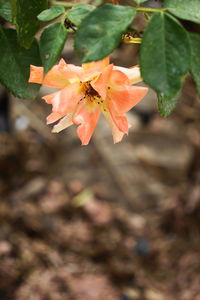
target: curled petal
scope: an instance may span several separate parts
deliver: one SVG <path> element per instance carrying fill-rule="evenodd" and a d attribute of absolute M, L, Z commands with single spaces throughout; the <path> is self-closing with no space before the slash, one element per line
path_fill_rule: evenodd
<path fill-rule="evenodd" d="M 130 84 L 135 84 L 141 82 L 142 80 L 140 72 L 140 68 L 137 66 L 135 66 L 131 68 L 127 68 L 115 66 L 114 69 L 115 70 L 121 71 L 122 72 L 129 78 Z"/>
<path fill-rule="evenodd" d="M 29 80 L 27 80 L 31 83 L 35 83 L 42 84 L 43 80 L 43 69 L 45 68 L 41 67 L 35 66 L 34 65 L 30 65 L 30 73 Z"/>
<path fill-rule="evenodd" d="M 111 128 L 112 133 L 113 137 L 113 142 L 116 143 L 120 142 L 122 139 L 124 135 L 124 132 L 120 131 L 118 127 L 116 125 L 112 118 L 111 114 L 107 111 L 108 112 L 103 112 L 104 115 Z"/>
<path fill-rule="evenodd" d="M 73 124 L 72 119 L 73 113 L 70 113 L 68 114 L 57 123 L 59 124 L 56 124 L 53 128 L 52 132 L 54 133 L 58 133 L 63 130 L 67 128 Z"/>
<path fill-rule="evenodd" d="M 73 119 L 73 123 L 77 125 L 79 125 L 77 130 L 77 134 L 80 139 L 82 143 L 82 145 L 87 145 L 89 142 L 93 133 L 99 118 L 100 114 L 100 110 L 99 106 L 96 106 L 96 109 L 93 109 L 91 110 L 87 108 L 85 103 L 80 103 L 82 104 L 79 104 L 74 115 Z"/>
<path fill-rule="evenodd" d="M 92 87 L 97 91 L 100 96 L 104 99 L 106 98 L 107 90 L 111 74 L 113 66 L 112 64 L 111 64 L 106 67 L 97 79 L 91 82 Z"/>
<path fill-rule="evenodd" d="M 149 89 L 145 87 L 133 86 L 126 85 L 120 90 L 111 89 L 109 93 L 109 96 L 110 100 L 108 100 L 110 109 L 121 115 L 127 112 L 139 102 L 146 94 L 148 90 Z"/>
<path fill-rule="evenodd" d="M 29 82 L 43 84 L 54 88 L 63 89 L 69 82 L 67 78 L 59 71 L 58 65 L 55 65 L 43 78 L 43 74 L 44 70 L 43 67 L 39 67 L 31 65 L 30 68 L 30 73 Z"/>
<path fill-rule="evenodd" d="M 63 118 L 61 117 L 63 116 L 58 113 L 54 112 L 50 114 L 47 118 L 47 124 L 50 124 L 55 122 L 61 118 Z"/>

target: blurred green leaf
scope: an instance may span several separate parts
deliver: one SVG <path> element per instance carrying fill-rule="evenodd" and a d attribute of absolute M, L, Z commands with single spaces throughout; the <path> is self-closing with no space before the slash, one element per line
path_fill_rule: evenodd
<path fill-rule="evenodd" d="M 170 109 L 174 107 L 172 103 L 176 103 L 176 96 L 181 88 L 183 76 L 189 71 L 190 61 L 190 55 L 191 57 L 188 35 L 182 26 L 172 17 L 166 14 L 155 13 L 157 14 L 154 14 L 145 31 L 143 36 L 140 55 L 141 73 L 145 82 L 158 93 L 162 96 L 162 105 L 159 106 L 163 108 L 166 103 L 166 109 L 160 110 L 162 115 L 166 115 L 170 113 Z"/>
<path fill-rule="evenodd" d="M 54 6 L 50 7 L 50 8 L 43 11 L 37 16 L 38 20 L 42 21 L 43 22 L 47 22 L 52 20 L 56 18 L 65 12 L 65 8 L 62 6 Z"/>
<path fill-rule="evenodd" d="M 20 43 L 23 47 L 28 48 L 31 46 L 32 42 L 37 31 L 38 31 L 40 22 L 37 18 L 40 12 L 47 8 L 47 0 L 11 0 L 14 2 L 12 3 L 14 10 L 14 14 L 13 19 L 15 20 L 18 37 Z"/>
<path fill-rule="evenodd" d="M 54 65 L 61 54 L 62 51 L 66 40 L 67 38 L 68 33 L 66 29 L 62 23 L 58 22 L 52 24 L 45 28 L 41 36 L 39 44 L 41 57 L 44 68 L 45 73 L 49 71 L 53 65 Z"/>
<path fill-rule="evenodd" d="M 6 20 L 6 21 L 11 22 L 12 20 L 12 13 L 11 4 L 10 0 L 0 0 L 0 16 Z"/>
<path fill-rule="evenodd" d="M 164 3 L 164 7 L 168 9 L 171 13 L 180 18 L 183 19 L 195 22 L 200 23 L 200 0 L 165 0 Z"/>
<path fill-rule="evenodd" d="M 192 53 L 191 60 L 191 72 L 196 84 L 199 97 L 200 97 L 200 35 L 198 34 L 193 33 L 189 33 L 190 42 L 191 48 L 191 55 Z"/>
<path fill-rule="evenodd" d="M 41 65 L 41 60 L 40 60 L 38 43 L 34 40 L 30 49 L 26 49 L 20 46 L 17 40 L 17 35 L 14 29 L 7 28 L 0 26 L 0 80 L 1 84 L 5 86 L 8 90 L 16 96 L 20 98 L 29 98 L 34 99 L 36 96 L 41 85 L 29 83 L 28 82 L 30 70 L 30 64 L 37 65 Z"/>
<path fill-rule="evenodd" d="M 79 27 L 84 18 L 90 14 L 95 8 L 95 6 L 87 4 L 81 3 L 73 6 L 72 9 L 69 10 L 68 13 L 67 17 L 69 20 L 71 22 L 78 27 Z"/>
<path fill-rule="evenodd" d="M 176 106 L 179 100 L 181 92 L 180 93 L 180 89 L 174 96 L 170 96 L 170 97 L 164 93 L 157 93 L 158 101 L 158 107 L 159 113 L 163 116 L 168 116 L 173 110 Z"/>
<path fill-rule="evenodd" d="M 135 1 L 138 5 L 139 4 L 149 1 L 147 0 L 134 0 L 134 3 Z"/>
<path fill-rule="evenodd" d="M 133 7 L 108 4 L 104 4 L 93 11 L 84 19 L 76 35 L 75 42 L 75 48 L 82 59 L 82 62 L 87 62 L 99 60 L 110 54 L 119 44 L 122 38 L 122 34 L 126 31 L 128 27 L 132 22 L 136 14 L 136 11 Z"/>

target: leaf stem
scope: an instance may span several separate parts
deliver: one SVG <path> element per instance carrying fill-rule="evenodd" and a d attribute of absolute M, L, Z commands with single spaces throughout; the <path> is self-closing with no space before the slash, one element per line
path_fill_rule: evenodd
<path fill-rule="evenodd" d="M 143 12 L 147 12 L 152 13 L 150 12 L 154 13 L 152 12 L 158 12 L 162 13 L 166 11 L 166 9 L 164 8 L 157 8 L 143 7 L 136 7 L 136 10 L 140 12 L 140 11 Z"/>
<path fill-rule="evenodd" d="M 64 7 L 68 8 L 72 7 L 75 3 L 62 1 L 51 1 L 51 4 L 54 5 L 60 5 Z"/>

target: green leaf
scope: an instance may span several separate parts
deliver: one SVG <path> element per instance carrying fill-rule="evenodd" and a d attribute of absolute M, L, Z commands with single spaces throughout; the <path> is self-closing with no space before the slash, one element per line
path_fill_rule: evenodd
<path fill-rule="evenodd" d="M 180 89 L 181 89 L 183 76 L 189 71 L 190 61 L 190 48 L 188 36 L 183 27 L 172 17 L 166 14 L 161 14 L 157 13 L 154 14 L 145 31 L 142 41 L 140 56 L 141 72 L 143 78 L 145 82 L 158 93 L 164 95 L 164 100 L 169 101 L 175 97 Z"/>
<path fill-rule="evenodd" d="M 35 35 L 39 28 L 39 24 L 40 24 L 39 20 L 37 18 L 40 12 L 47 8 L 47 0 L 12 0 L 13 2 L 13 7 L 15 7 L 15 13 L 13 17 L 14 21 L 15 20 L 18 37 L 20 44 L 26 48 L 29 48 L 31 45 Z"/>
<path fill-rule="evenodd" d="M 158 108 L 159 112 L 161 115 L 166 117 L 167 116 L 171 113 L 176 106 L 180 97 L 180 90 L 174 96 L 170 97 L 169 97 L 163 93 L 157 93 L 158 101 Z"/>
<path fill-rule="evenodd" d="M 164 3 L 164 7 L 168 9 L 171 13 L 180 18 L 198 23 L 200 23 L 200 1 L 198 0 L 165 0 Z"/>
<path fill-rule="evenodd" d="M 138 5 L 139 4 L 149 1 L 147 0 L 134 0 L 134 3 L 135 1 Z"/>
<path fill-rule="evenodd" d="M 62 6 L 54 6 L 50 7 L 50 8 L 43 11 L 37 16 L 38 20 L 42 21 L 43 22 L 47 22 L 52 20 L 56 18 L 65 12 L 65 8 Z"/>
<path fill-rule="evenodd" d="M 191 67 L 190 67 L 192 75 L 194 79 L 196 84 L 199 97 L 200 97 L 200 35 L 198 34 L 193 33 L 189 33 L 189 34 L 191 49 L 192 56 L 191 57 Z"/>
<path fill-rule="evenodd" d="M 85 18 L 81 24 L 81 26 L 77 32 L 75 40 L 75 48 L 82 59 L 82 62 L 87 62 L 99 60 L 110 54 L 119 44 L 121 40 L 122 34 L 126 31 L 128 27 L 132 22 L 136 14 L 136 11 L 133 7 L 108 4 L 104 4 L 93 11 Z"/>
<path fill-rule="evenodd" d="M 12 13 L 11 4 L 10 0 L 0 0 L 0 16 L 6 20 L 6 21 L 11 22 L 12 20 Z"/>
<path fill-rule="evenodd" d="M 41 36 L 40 43 L 39 41 L 40 53 L 41 57 L 45 72 L 45 73 L 49 71 L 53 65 L 54 65 L 61 54 L 62 51 L 68 34 L 66 29 L 62 23 L 58 22 L 59 23 L 54 23 L 45 28 Z"/>
<path fill-rule="evenodd" d="M 90 14 L 93 9 L 94 11 L 95 7 L 95 6 L 87 4 L 81 3 L 76 5 L 75 5 L 68 11 L 68 15 L 67 16 L 68 20 L 78 27 L 79 27 L 84 18 Z"/>
<path fill-rule="evenodd" d="M 38 45 L 36 41 L 34 41 L 30 49 L 26 49 L 22 47 L 18 44 L 16 31 L 13 29 L 7 28 L 0 26 L 0 81 L 6 88 L 16 96 L 20 98 L 29 98 L 34 99 L 36 96 L 41 85 L 29 83 L 28 82 L 30 70 L 30 64 L 37 65 L 41 65 Z"/>

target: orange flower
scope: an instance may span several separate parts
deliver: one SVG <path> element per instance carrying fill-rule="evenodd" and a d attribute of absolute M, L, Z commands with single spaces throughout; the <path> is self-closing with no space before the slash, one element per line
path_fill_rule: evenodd
<path fill-rule="evenodd" d="M 52 105 L 52 112 L 47 118 L 47 124 L 53 123 L 60 120 L 53 128 L 52 132 L 59 132 L 73 124 L 78 125 L 77 133 L 83 145 L 88 145 L 95 128 L 101 112 L 102 112 L 111 127 L 114 143 L 120 142 L 124 134 L 128 134 L 129 125 L 125 114 L 145 96 L 148 90 L 146 87 L 132 86 L 133 84 L 141 81 L 139 67 L 127 68 L 117 67 L 109 63 L 109 57 L 99 61 L 83 64 L 81 68 L 70 64 L 66 64 L 62 58 L 58 65 L 54 66 L 43 78 L 43 67 L 31 66 L 29 82 L 40 83 L 60 90 L 43 98 L 46 102 Z"/>

